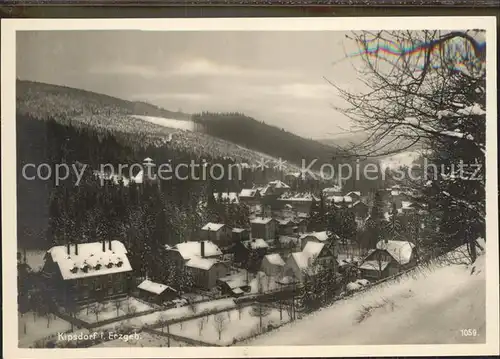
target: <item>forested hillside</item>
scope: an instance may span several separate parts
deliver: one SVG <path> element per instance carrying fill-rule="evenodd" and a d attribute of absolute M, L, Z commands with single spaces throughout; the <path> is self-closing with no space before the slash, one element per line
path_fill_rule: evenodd
<path fill-rule="evenodd" d="M 163 240 L 172 243 L 189 237 L 194 229 L 199 227 L 206 218 L 201 217 L 197 206 L 207 196 L 208 182 L 194 179 L 166 181 L 148 197 L 163 202 L 165 210 L 159 219 L 152 204 L 141 199 L 141 194 L 124 196 L 122 186 L 107 186 L 105 193 L 97 180 L 89 175 L 103 164 L 141 164 L 144 158 L 151 157 L 156 164 L 170 163 L 174 166 L 181 163 L 221 163 L 225 168 L 234 163 L 254 164 L 263 158 L 269 161 L 270 168 L 260 172 L 246 167 L 241 178 L 229 178 L 230 171 L 221 179 L 210 184 L 210 191 L 238 191 L 255 183 L 265 183 L 272 179 L 283 178 L 285 172 L 296 172 L 299 168 L 288 163 L 282 171 L 271 168 L 277 156 L 291 162 L 318 159 L 318 164 L 331 163 L 331 156 L 336 154 L 331 148 L 240 115 L 209 115 L 207 133 L 169 128 L 133 117 L 133 115 L 158 116 L 177 116 L 182 119 L 189 115 L 172 112 L 148 105 L 135 103 L 77 89 L 17 80 L 17 110 L 18 216 L 19 244 L 25 247 L 45 247 L 55 242 L 60 242 L 73 231 L 70 226 L 86 222 L 90 231 L 85 238 L 99 237 L 94 230 L 120 237 L 129 236 L 131 232 L 123 230 L 135 219 L 141 222 L 145 232 L 139 235 L 147 239 L 155 228 L 164 233 Z M 75 177 L 63 184 L 56 187 L 54 180 L 27 180 L 20 173 L 26 163 L 37 165 L 45 163 L 54 168 L 59 163 L 87 165 L 84 182 L 75 189 Z M 352 181 L 346 183 L 346 190 L 377 187 L 378 181 Z M 128 212 L 126 216 L 115 213 L 117 208 Z M 133 185 L 128 190 L 134 192 Z"/>
<path fill-rule="evenodd" d="M 280 157 L 288 161 L 300 164 L 303 158 L 307 163 L 317 158 L 316 168 L 325 163 L 339 163 L 340 157 L 348 154 L 344 151 L 340 150 L 313 140 L 304 138 L 280 128 L 256 120 L 241 113 L 215 113 L 205 112 L 193 115 L 193 120 L 202 124 L 208 134 L 218 137 L 257 151 L 270 154 L 276 157 Z"/>

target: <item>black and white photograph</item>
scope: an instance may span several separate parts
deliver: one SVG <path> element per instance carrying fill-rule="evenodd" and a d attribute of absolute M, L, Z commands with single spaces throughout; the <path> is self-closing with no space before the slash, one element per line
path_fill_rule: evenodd
<path fill-rule="evenodd" d="M 184 356 L 198 352 L 207 357 L 239 356 L 268 353 L 278 356 L 376 354 L 379 347 L 395 355 L 407 348 L 421 348 L 427 353 L 498 354 L 498 219 L 496 101 L 496 25 L 494 17 L 455 18 L 286 19 L 84 20 L 2 21 L 2 209 L 4 280 L 3 328 L 12 354 L 31 357 Z"/>

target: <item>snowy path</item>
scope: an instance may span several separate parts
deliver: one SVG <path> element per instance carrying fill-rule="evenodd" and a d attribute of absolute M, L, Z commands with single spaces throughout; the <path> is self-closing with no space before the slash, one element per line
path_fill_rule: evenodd
<path fill-rule="evenodd" d="M 477 258 L 475 272 L 471 275 L 471 269 L 463 265 L 453 265 L 440 267 L 418 274 L 414 277 L 409 276 L 404 278 L 399 282 L 388 283 L 334 304 L 301 320 L 283 327 L 275 332 L 264 335 L 242 345 L 310 345 L 419 344 L 485 343 L 485 275 L 484 271 L 485 255 Z M 477 329 L 478 337 L 462 336 L 460 329 Z M 371 308 L 370 313 L 360 320 L 361 312 L 367 312 L 367 308 Z"/>

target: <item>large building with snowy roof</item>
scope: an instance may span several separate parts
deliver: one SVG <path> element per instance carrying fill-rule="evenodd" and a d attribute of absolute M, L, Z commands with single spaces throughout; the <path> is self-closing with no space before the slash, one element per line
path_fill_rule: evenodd
<path fill-rule="evenodd" d="M 82 303 L 109 299 L 126 295 L 130 288 L 132 268 L 129 261 L 126 248 L 122 242 L 115 240 L 108 240 L 99 242 L 61 245 L 50 248 L 45 255 L 45 263 L 42 270 L 42 274 L 49 294 L 55 301 L 61 304 Z"/>

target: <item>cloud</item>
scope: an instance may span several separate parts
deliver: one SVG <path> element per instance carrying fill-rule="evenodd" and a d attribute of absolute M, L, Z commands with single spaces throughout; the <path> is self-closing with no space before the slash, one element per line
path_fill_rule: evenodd
<path fill-rule="evenodd" d="M 112 65 L 106 64 L 108 65 L 98 65 L 90 68 L 88 71 L 89 74 L 98 75 L 108 75 L 137 76 L 145 78 L 154 78 L 159 76 L 160 72 L 159 70 L 149 66 L 139 65 L 134 65 L 118 64 Z"/>
<path fill-rule="evenodd" d="M 144 78 L 192 77 L 245 77 L 250 78 L 261 77 L 296 77 L 297 73 L 293 71 L 280 69 L 278 70 L 253 68 L 235 65 L 221 64 L 205 58 L 196 58 L 180 62 L 168 68 L 162 68 L 146 65 L 116 64 L 112 65 L 108 64 L 94 67 L 89 70 L 89 73 L 100 75 L 113 75 L 138 76 Z"/>
<path fill-rule="evenodd" d="M 328 99 L 332 97 L 334 93 L 331 85 L 325 84 L 319 84 L 297 83 L 291 83 L 278 86 L 276 90 L 276 93 L 281 96 L 285 96 L 292 97 L 298 99 Z"/>
<path fill-rule="evenodd" d="M 200 93 L 173 93 L 159 92 L 157 93 L 140 93 L 130 96 L 131 100 L 148 101 L 155 101 L 172 99 L 183 100 L 203 100 L 209 97 L 208 94 Z"/>
<path fill-rule="evenodd" d="M 295 75 L 289 71 L 264 69 L 253 68 L 234 65 L 219 64 L 204 58 L 195 59 L 189 60 L 178 65 L 171 73 L 172 75 L 185 76 L 211 76 L 234 77 L 263 77 L 290 76 Z"/>

